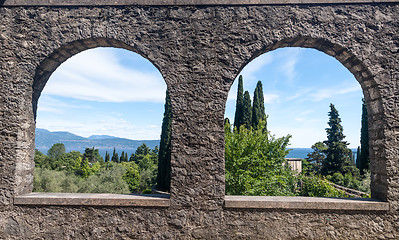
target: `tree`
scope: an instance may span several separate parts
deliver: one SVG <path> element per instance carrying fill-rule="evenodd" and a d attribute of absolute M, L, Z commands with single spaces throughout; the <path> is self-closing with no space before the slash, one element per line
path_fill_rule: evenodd
<path fill-rule="evenodd" d="M 362 175 L 368 170 L 369 170 L 370 165 L 369 152 L 369 145 L 368 124 L 367 107 L 366 105 L 364 99 L 361 100 L 363 101 L 362 108 L 361 129 L 361 134 L 360 139 L 361 145 L 360 158 L 356 161 L 359 161 L 358 167 Z"/>
<path fill-rule="evenodd" d="M 111 160 L 113 162 L 119 162 L 119 161 L 118 152 L 117 154 L 115 149 L 114 147 L 113 154 Z"/>
<path fill-rule="evenodd" d="M 123 150 L 120 157 L 120 161 L 118 162 L 127 162 L 128 159 L 126 158 L 125 160 L 125 153 Z"/>
<path fill-rule="evenodd" d="M 265 109 L 264 104 L 264 98 L 263 89 L 261 81 L 258 81 L 257 85 L 254 92 L 253 104 L 252 109 L 252 127 L 255 128 L 257 127 L 260 121 L 266 121 Z"/>
<path fill-rule="evenodd" d="M 48 157 L 52 159 L 55 159 L 62 154 L 65 153 L 65 145 L 62 143 L 56 143 L 48 150 L 47 155 Z"/>
<path fill-rule="evenodd" d="M 106 150 L 106 153 L 104 161 L 108 163 L 109 161 L 110 163 L 110 156 L 108 152 Z"/>
<path fill-rule="evenodd" d="M 51 165 L 49 159 L 50 158 L 39 151 L 40 150 L 35 149 L 35 155 L 34 157 L 35 167 L 45 168 L 47 169 L 51 169 Z"/>
<path fill-rule="evenodd" d="M 243 95 L 243 78 L 241 74 L 239 77 L 239 78 L 237 94 L 236 106 L 234 122 L 234 127 L 238 129 L 239 129 L 242 124 L 243 126 L 243 100 L 244 102 Z"/>
<path fill-rule="evenodd" d="M 328 122 L 329 128 L 326 128 L 327 136 L 327 140 L 323 142 L 326 144 L 327 148 L 324 152 L 326 154 L 326 158 L 322 166 L 322 175 L 331 175 L 334 173 L 339 172 L 343 174 L 351 172 L 351 160 L 352 151 L 347 147 L 348 143 L 344 140 L 345 136 L 343 133 L 343 128 L 341 124 L 341 119 L 339 118 L 339 114 L 332 102 L 330 105 L 329 120 Z"/>
<path fill-rule="evenodd" d="M 361 151 L 360 146 L 358 146 L 356 154 L 356 166 L 360 171 L 360 157 Z"/>
<path fill-rule="evenodd" d="M 104 161 L 100 154 L 98 149 L 94 149 L 94 147 L 92 148 L 87 148 L 85 149 L 85 153 L 83 155 L 83 160 L 86 160 L 86 158 L 88 162 L 92 164 L 96 162 L 102 162 Z"/>
<path fill-rule="evenodd" d="M 164 114 L 162 124 L 162 128 L 160 144 L 159 152 L 158 157 L 158 168 L 157 187 L 159 190 L 168 191 L 170 190 L 171 168 L 170 161 L 171 163 L 171 139 L 172 117 L 172 109 L 171 102 L 168 89 L 166 93 Z"/>
<path fill-rule="evenodd" d="M 312 149 L 314 151 L 308 154 L 307 153 L 307 158 L 306 158 L 309 162 L 311 166 L 309 170 L 312 173 L 316 175 L 321 174 L 321 168 L 326 156 L 324 152 L 327 150 L 327 146 L 322 142 L 317 142 L 311 147 Z"/>
<path fill-rule="evenodd" d="M 123 175 L 122 178 L 128 184 L 130 192 L 135 192 L 139 190 L 140 184 L 140 175 L 138 167 L 133 161 L 131 164 L 130 162 L 130 166 L 127 170 Z"/>
<path fill-rule="evenodd" d="M 251 99 L 248 91 L 245 91 L 244 95 L 243 106 L 243 120 L 242 125 L 245 125 L 247 129 L 251 129 L 250 128 L 252 125 L 252 112 Z"/>
<path fill-rule="evenodd" d="M 297 182 L 292 172 L 289 167 L 285 167 L 285 157 L 288 153 L 287 147 L 291 135 L 277 139 L 268 132 L 264 130 L 265 125 L 264 121 L 261 121 L 256 129 L 241 126 L 240 132 L 239 130 L 230 131 L 230 126 L 225 125 L 225 152 L 226 174 L 226 194 L 237 195 L 272 195 L 276 196 L 280 195 L 294 195 Z"/>

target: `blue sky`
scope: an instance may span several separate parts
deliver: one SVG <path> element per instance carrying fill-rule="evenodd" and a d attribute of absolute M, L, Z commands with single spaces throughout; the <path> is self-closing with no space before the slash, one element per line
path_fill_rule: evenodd
<path fill-rule="evenodd" d="M 122 49 L 110 48 L 97 48 L 82 52 L 70 58 L 53 73 L 40 98 L 37 119 L 37 127 L 55 131 L 67 131 L 86 137 L 95 134 L 104 134 L 133 139 L 159 139 L 163 114 L 166 85 L 159 72 L 150 62 L 139 55 Z M 266 112 L 269 116 L 268 121 L 268 129 L 278 137 L 289 134 L 293 136 L 291 140 L 291 147 L 309 147 L 317 141 L 325 140 L 328 117 L 329 104 L 334 103 L 339 112 L 347 139 L 353 149 L 359 145 L 362 92 L 359 85 L 352 74 L 335 59 L 314 49 L 294 48 L 281 48 L 262 55 L 248 64 L 241 73 L 244 79 L 244 90 L 248 90 L 252 98 L 255 86 L 258 80 L 262 81 L 265 97 Z M 236 80 L 231 89 L 226 106 L 226 116 L 233 120 L 234 116 L 237 85 Z"/>

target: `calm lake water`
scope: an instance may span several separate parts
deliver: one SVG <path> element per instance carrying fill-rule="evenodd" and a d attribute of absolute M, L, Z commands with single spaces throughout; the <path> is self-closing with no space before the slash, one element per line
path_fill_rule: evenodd
<path fill-rule="evenodd" d="M 292 149 L 288 155 L 287 154 L 287 158 L 301 158 L 303 159 L 307 157 L 307 154 L 312 152 L 312 149 L 310 148 L 292 148 Z M 351 149 L 354 155 L 356 161 L 356 157 L 357 149 Z"/>
<path fill-rule="evenodd" d="M 307 154 L 312 152 L 312 148 L 293 148 L 287 156 L 287 158 L 302 158 L 302 159 L 307 157 Z M 120 158 L 122 151 L 129 153 L 127 154 L 130 159 L 130 155 L 136 151 L 136 149 L 116 149 L 116 151 Z M 106 151 L 110 154 L 112 158 L 113 149 L 99 149 L 100 156 L 101 155 L 104 159 Z M 79 151 L 84 154 L 84 149 L 66 149 L 66 152 L 73 151 L 71 150 Z M 48 149 L 39 149 L 42 153 L 46 154 Z M 356 159 L 356 153 L 357 149 L 351 149 L 354 154 Z"/>

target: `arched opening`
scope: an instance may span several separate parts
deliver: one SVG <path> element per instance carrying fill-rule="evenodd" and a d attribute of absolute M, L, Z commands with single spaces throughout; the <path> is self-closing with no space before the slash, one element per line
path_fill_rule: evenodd
<path fill-rule="evenodd" d="M 294 131 L 295 135 L 292 139 L 295 145 L 290 145 L 295 148 L 298 146 L 306 147 L 307 138 L 296 137 L 302 135 L 302 136 L 309 135 L 314 136 L 321 142 L 328 140 L 324 129 L 332 126 L 327 125 L 329 109 L 327 103 L 323 111 L 318 109 L 319 105 L 313 105 L 311 110 L 305 110 L 302 108 L 311 97 L 314 102 L 323 101 L 330 101 L 336 104 L 341 115 L 344 128 L 343 134 L 351 137 L 344 139 L 352 144 L 349 148 L 356 148 L 360 143 L 359 139 L 360 133 L 361 113 L 361 100 L 362 96 L 360 88 L 354 80 L 354 78 L 359 82 L 364 94 L 365 103 L 368 111 L 369 131 L 370 138 L 369 143 L 371 150 L 373 143 L 373 138 L 381 129 L 377 129 L 375 122 L 380 116 L 371 106 L 377 103 L 378 96 L 370 96 L 369 89 L 373 84 L 373 79 L 370 73 L 358 59 L 346 49 L 321 39 L 315 39 L 299 37 L 294 39 L 289 39 L 278 42 L 256 53 L 247 63 L 238 76 L 242 75 L 244 82 L 244 91 L 248 89 L 250 93 L 247 97 L 254 107 L 256 95 L 256 91 L 252 94 L 255 88 L 256 82 L 259 79 L 263 85 L 264 102 L 266 106 L 266 114 L 270 116 L 267 120 L 267 130 L 270 130 L 272 134 L 277 134 L 277 137 L 281 137 L 291 134 L 287 128 Z M 301 65 L 307 65 L 311 62 L 320 58 L 311 58 L 317 52 L 328 59 L 333 60 L 345 70 L 348 83 L 345 83 L 326 78 L 325 83 L 322 78 L 317 82 L 313 82 L 314 86 L 311 88 L 306 85 L 306 78 L 312 78 L 306 73 L 296 73 L 294 66 L 299 63 L 296 58 L 300 53 L 309 55 L 311 59 Z M 243 159 L 239 160 L 239 164 L 228 159 L 238 152 L 241 153 L 246 151 L 232 150 L 232 146 L 238 148 L 237 140 L 241 137 L 231 138 L 231 135 L 225 137 L 232 139 L 229 143 L 226 139 L 226 193 L 229 193 L 229 188 L 236 190 L 240 188 L 239 184 L 250 186 L 256 186 L 261 183 L 254 181 L 241 180 L 245 178 L 243 172 L 248 171 L 242 169 L 233 175 L 242 174 L 239 180 L 233 180 L 230 171 L 236 170 L 229 170 L 233 165 L 239 168 L 241 164 L 255 168 L 252 164 L 259 166 L 264 163 L 254 163 L 250 161 L 246 163 Z M 384 187 L 386 185 L 381 170 L 376 171 L 375 165 L 373 165 L 375 154 L 370 152 L 371 189 L 372 197 L 378 199 L 385 200 L 386 194 Z M 226 117 L 230 118 L 231 124 L 235 123 L 235 110 L 234 105 L 238 104 L 237 85 L 236 80 L 230 92 L 226 107 Z M 279 60 L 283 61 L 282 56 L 275 56 L 279 53 L 286 54 L 285 62 L 280 63 L 276 71 L 262 72 L 264 76 L 260 77 L 254 73 L 263 66 L 276 64 Z M 316 117 L 306 117 L 306 114 L 310 116 L 312 111 L 316 113 L 321 111 L 325 118 L 323 121 L 325 126 L 319 126 L 317 132 L 312 132 L 317 122 L 312 123 Z M 276 139 L 270 136 L 263 140 L 272 141 L 280 147 L 273 150 L 283 152 L 290 147 L 283 144 L 287 138 L 280 138 Z M 347 94 L 357 92 L 357 110 L 345 110 L 345 106 L 350 104 L 355 100 L 347 99 Z M 288 185 L 294 188 L 291 179 L 286 180 L 276 179 L 265 177 L 264 181 L 274 181 L 281 185 Z M 285 80 L 281 80 L 276 74 L 277 71 L 285 75 Z M 248 102 L 245 92 L 242 96 L 243 102 L 243 107 Z M 251 193 L 258 192 L 263 192 L 251 189 L 246 192 L 253 195 L 260 195 Z M 329 81 L 330 85 L 321 89 L 319 84 L 324 84 Z M 356 129 L 347 122 L 358 122 Z M 288 195 L 295 196 L 297 189 L 293 189 Z M 304 121 L 313 129 L 305 129 Z M 250 136 L 246 129 L 242 135 Z M 312 72 L 323 70 L 320 66 Z M 250 82 L 246 87 L 245 82 L 247 77 Z M 328 154 L 328 150 L 323 150 L 326 158 Z M 334 100 L 329 98 L 334 95 L 338 97 Z M 295 84 L 295 80 L 301 80 L 300 84 Z M 252 146 L 246 146 L 247 149 L 253 148 L 256 144 Z M 256 142 L 261 142 L 262 140 L 256 137 Z M 290 105 L 282 106 L 284 101 Z M 324 60 L 322 59 L 316 61 L 322 61 L 317 64 L 322 64 Z M 256 128 L 252 120 L 251 127 Z M 244 107 L 243 113 L 245 112 L 248 107 Z M 286 152 L 280 155 L 286 157 Z M 298 158 L 305 158 L 299 154 Z M 277 87 L 276 82 L 282 85 Z M 231 187 L 229 181 L 234 183 Z M 302 47 L 300 48 L 288 48 L 290 47 Z M 327 55 L 320 53 L 319 51 L 326 53 Z M 302 74 L 299 78 L 296 74 Z M 274 186 L 268 186 L 265 188 L 271 188 Z M 249 64 L 253 60 L 253 65 Z M 319 78 L 324 76 L 319 74 Z M 285 123 L 285 128 L 281 125 Z M 324 138 L 319 137 L 324 134 Z M 294 178 L 294 183 L 298 180 Z M 309 149 L 312 145 L 307 146 Z M 316 50 L 308 50 L 312 48 Z M 351 77 L 347 77 L 348 73 Z M 291 87 L 292 91 L 288 91 Z M 280 115 L 279 117 L 272 115 Z"/>
<path fill-rule="evenodd" d="M 132 48 L 122 42 L 106 39 L 88 39 L 68 44 L 57 50 L 38 67 L 33 86 L 32 104 L 36 123 L 36 139 L 34 191 L 45 192 L 134 193 L 150 193 L 152 186 L 156 183 L 162 119 L 164 109 L 166 85 L 158 70 L 151 62 L 134 52 Z"/>

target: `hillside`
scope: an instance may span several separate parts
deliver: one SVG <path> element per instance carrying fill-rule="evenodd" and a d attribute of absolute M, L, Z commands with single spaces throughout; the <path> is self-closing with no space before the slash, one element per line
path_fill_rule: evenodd
<path fill-rule="evenodd" d="M 63 143 L 68 151 L 76 150 L 77 151 L 81 151 L 88 147 L 94 147 L 94 148 L 110 152 L 115 148 L 118 150 L 135 150 L 139 146 L 144 143 L 148 145 L 152 149 L 159 144 L 159 140 L 133 140 L 124 138 L 120 138 L 107 135 L 94 135 L 87 138 L 79 136 L 69 132 L 51 132 L 45 129 L 36 128 L 35 148 L 45 153 L 53 144 L 58 143 Z"/>

